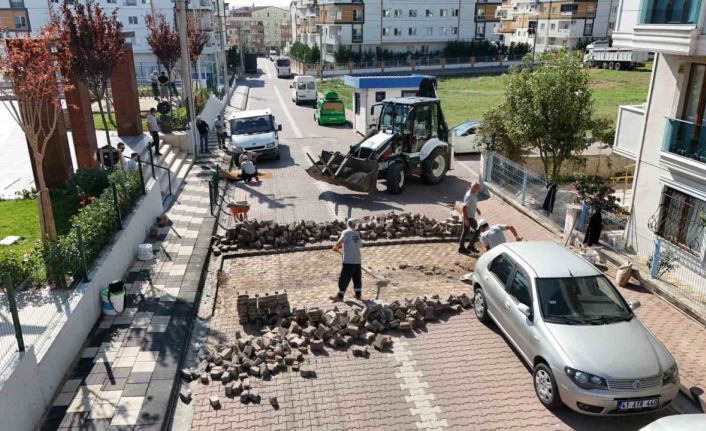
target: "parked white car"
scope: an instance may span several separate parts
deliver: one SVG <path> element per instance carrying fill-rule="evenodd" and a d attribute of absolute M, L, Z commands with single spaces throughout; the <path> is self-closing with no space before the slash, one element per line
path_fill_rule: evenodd
<path fill-rule="evenodd" d="M 480 153 L 486 146 L 476 137 L 479 121 L 470 120 L 453 127 L 450 131 L 449 138 L 451 143 L 454 148 L 455 153 Z"/>
<path fill-rule="evenodd" d="M 277 78 L 287 78 L 291 77 L 290 60 L 288 57 L 277 57 L 274 62 L 277 70 Z"/>
<path fill-rule="evenodd" d="M 270 50 L 269 53 L 269 57 L 270 61 L 274 62 L 275 60 L 278 56 L 278 54 L 276 50 Z"/>
<path fill-rule="evenodd" d="M 312 76 L 296 76 L 293 80 L 292 84 L 290 84 L 292 101 L 294 101 L 297 105 L 303 102 L 309 102 L 316 103 L 317 99 L 317 88 L 316 79 Z"/>
<path fill-rule="evenodd" d="M 670 404 L 680 390 L 677 364 L 665 347 L 640 321 L 632 311 L 639 306 L 639 301 L 628 303 L 601 271 L 573 252 L 553 242 L 513 242 L 499 245 L 486 252 L 478 259 L 473 276 L 475 315 L 482 322 L 492 319 L 532 369 L 535 392 L 541 403 L 551 409 L 564 405 L 577 412 L 592 415 L 616 415 L 655 411 Z"/>
<path fill-rule="evenodd" d="M 641 428 L 640 431 L 701 431 L 706 430 L 706 414 L 678 414 L 661 418 Z"/>
<path fill-rule="evenodd" d="M 282 129 L 282 126 L 277 124 L 274 117 L 269 109 L 234 112 L 229 118 L 231 137 L 231 151 L 238 157 L 243 151 L 251 151 L 258 154 L 258 158 L 263 157 L 267 157 L 279 159 L 280 154 L 278 134 Z"/>

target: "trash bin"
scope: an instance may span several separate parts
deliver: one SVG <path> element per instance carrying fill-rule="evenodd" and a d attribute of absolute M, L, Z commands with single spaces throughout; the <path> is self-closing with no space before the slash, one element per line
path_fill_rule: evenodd
<path fill-rule="evenodd" d="M 145 243 L 146 244 L 141 244 L 137 246 L 137 259 L 141 261 L 145 261 L 152 260 L 154 257 L 153 249 L 151 244 Z"/>
<path fill-rule="evenodd" d="M 124 308 L 125 296 L 126 293 L 124 288 L 124 284 L 122 280 L 117 280 L 110 283 L 107 288 L 103 288 L 100 292 L 101 302 L 101 307 L 104 315 L 116 315 L 122 312 Z"/>

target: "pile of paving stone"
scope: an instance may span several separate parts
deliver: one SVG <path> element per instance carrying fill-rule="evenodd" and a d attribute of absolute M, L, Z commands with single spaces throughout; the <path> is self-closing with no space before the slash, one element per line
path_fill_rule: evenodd
<path fill-rule="evenodd" d="M 218 235 L 213 238 L 213 254 L 218 255 L 225 252 L 247 249 L 270 250 L 296 246 L 300 247 L 315 243 L 337 240 L 341 233 L 345 228 L 345 222 L 337 220 L 323 223 L 305 221 L 283 224 L 272 221 L 244 220 L 226 231 L 225 236 Z M 458 216 L 453 215 L 444 221 L 438 221 L 419 214 L 397 214 L 392 212 L 386 215 L 377 217 L 367 216 L 357 221 L 357 227 L 363 240 L 371 241 L 399 239 L 409 237 L 435 237 L 440 238 L 458 236 L 463 228 Z"/>
<path fill-rule="evenodd" d="M 291 310 L 286 290 L 281 292 L 276 291 L 273 293 L 266 293 L 262 295 L 257 294 L 250 296 L 247 292 L 243 293 L 237 292 L 236 308 L 239 318 L 240 324 L 251 323 L 255 323 L 261 325 L 266 322 L 273 325 L 276 324 L 280 316 L 290 316 Z"/>
<path fill-rule="evenodd" d="M 276 374 L 291 371 L 299 373 L 302 378 L 316 378 L 316 371 L 305 363 L 305 355 L 325 351 L 326 347 L 338 349 L 351 349 L 355 357 L 366 358 L 370 356 L 369 345 L 380 352 L 392 347 L 392 338 L 382 333 L 389 330 L 411 331 L 450 312 L 458 313 L 472 306 L 471 298 L 464 293 L 460 296 L 452 295 L 443 300 L 437 295 L 430 297 L 418 297 L 388 304 L 374 303 L 342 310 L 337 308 L 324 312 L 317 307 L 293 309 L 289 314 L 280 313 L 275 324 L 261 327 L 260 336 L 244 335 L 239 331 L 235 332 L 234 339 L 223 343 L 214 348 L 203 346 L 198 355 L 200 362 L 197 367 L 181 370 L 182 379 L 208 384 L 212 381 L 220 381 L 225 396 L 232 398 L 238 397 L 242 403 L 259 403 L 262 397 L 252 389 L 250 378 L 267 379 Z M 191 391 L 185 388 L 180 395 L 184 402 L 191 402 Z M 218 395 L 209 399 L 214 408 L 221 407 Z M 276 398 L 271 398 L 270 403 L 278 409 Z"/>

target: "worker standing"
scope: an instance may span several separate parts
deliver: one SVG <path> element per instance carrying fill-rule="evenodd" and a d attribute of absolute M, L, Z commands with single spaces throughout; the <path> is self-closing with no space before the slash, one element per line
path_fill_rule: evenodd
<path fill-rule="evenodd" d="M 352 278 L 356 300 L 362 300 L 362 284 L 361 249 L 362 240 L 359 233 L 355 228 L 353 219 L 348 219 L 346 223 L 348 227 L 342 232 L 340 237 L 333 247 L 333 252 L 340 252 L 341 248 L 343 249 L 342 267 L 338 283 L 339 289 L 338 294 L 330 297 L 333 302 L 339 302 L 343 300 L 345 292 Z"/>
<path fill-rule="evenodd" d="M 473 182 L 470 188 L 466 193 L 463 200 L 462 216 L 463 220 L 463 229 L 460 238 L 458 252 L 464 254 L 470 252 L 476 253 L 479 251 L 473 246 L 479 237 L 478 225 L 475 216 L 480 216 L 481 212 L 477 207 L 481 187 L 479 183 Z M 470 242 L 470 246 L 466 248 L 466 242 Z"/>

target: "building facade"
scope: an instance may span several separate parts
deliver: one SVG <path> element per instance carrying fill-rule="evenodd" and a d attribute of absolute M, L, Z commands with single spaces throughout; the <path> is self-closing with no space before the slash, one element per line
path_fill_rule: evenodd
<path fill-rule="evenodd" d="M 0 32 L 6 37 L 22 37 L 32 32 L 32 25 L 27 7 L 24 0 L 0 0 Z"/>
<path fill-rule="evenodd" d="M 157 66 L 157 59 L 152 53 L 147 41 L 148 32 L 145 23 L 145 17 L 153 13 L 163 13 L 170 24 L 174 24 L 174 0 L 95 0 L 107 13 L 117 9 L 118 18 L 123 25 L 123 31 L 134 34 L 127 39 L 132 44 L 138 78 L 147 79 L 151 73 Z M 187 14 L 204 28 L 210 31 L 209 39 L 199 59 L 200 65 L 208 70 L 212 69 L 211 65 L 218 65 L 224 59 L 223 48 L 227 47 L 223 35 L 225 24 L 223 17 L 225 10 L 223 0 L 188 0 L 187 5 Z M 22 8 L 10 8 L 12 12 L 5 12 L 4 5 L 8 4 L 26 7 L 27 25 L 31 34 L 35 34 L 50 21 L 50 9 L 56 11 L 65 2 L 73 5 L 76 0 L 0 0 L 0 18 L 2 22 L 2 28 L 5 28 L 6 14 L 21 14 Z"/>
<path fill-rule="evenodd" d="M 242 42 L 244 49 L 250 52 L 265 53 L 272 49 L 279 51 L 292 41 L 292 19 L 290 11 L 276 7 L 266 6 L 268 7 L 245 7 L 232 10 L 227 19 L 228 44 L 235 47 Z"/>
<path fill-rule="evenodd" d="M 317 0 L 316 5 L 315 29 L 311 27 L 310 8 L 305 9 L 307 15 L 297 19 L 299 35 L 298 40 L 304 43 L 304 39 L 320 46 L 323 54 L 328 62 L 335 61 L 334 52 L 341 47 L 360 53 L 378 51 L 431 53 L 442 50 L 449 41 L 473 40 L 475 36 L 475 0 L 439 0 L 432 5 L 427 2 L 419 0 L 369 0 L 363 1 Z M 313 38 L 311 30 L 315 30 Z"/>
<path fill-rule="evenodd" d="M 494 30 L 505 44 L 520 43 L 536 44 L 535 48 L 538 52 L 563 47 L 573 47 L 582 42 L 586 43 L 594 40 L 607 39 L 614 31 L 617 18 L 618 0 L 591 0 L 587 1 L 569 0 L 506 0 L 496 9 L 496 17 L 499 21 Z"/>
<path fill-rule="evenodd" d="M 613 34 L 613 46 L 656 53 L 646 103 L 638 106 L 621 106 L 619 110 L 614 151 L 634 160 L 636 164 L 632 189 L 631 219 L 626 236 L 629 245 L 648 259 L 655 254 L 655 239 L 659 239 L 662 251 L 667 250 L 676 257 L 675 284 L 691 278 L 692 284 L 704 286 L 706 251 L 706 139 L 706 40 L 704 21 L 706 14 L 706 3 L 688 0 L 678 5 L 648 0 L 621 0 L 616 30 Z"/>

